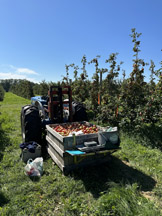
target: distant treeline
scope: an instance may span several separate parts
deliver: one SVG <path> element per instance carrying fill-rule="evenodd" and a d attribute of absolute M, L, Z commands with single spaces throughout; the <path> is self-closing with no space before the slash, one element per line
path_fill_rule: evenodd
<path fill-rule="evenodd" d="M 34 83 L 27 80 L 15 79 L 8 79 L 4 80 L 0 80 L 1 87 L 4 87 L 1 89 L 3 89 L 7 92 L 9 91 L 19 96 L 29 99 L 33 96 L 36 95 L 42 95 L 46 96 L 48 94 L 49 86 L 52 85 L 57 85 L 57 83 L 51 83 L 53 82 L 48 83 L 44 81 L 38 84 L 39 83 Z"/>
<path fill-rule="evenodd" d="M 3 101 L 4 96 L 5 92 L 3 87 L 4 86 L 0 85 L 0 101 Z"/>

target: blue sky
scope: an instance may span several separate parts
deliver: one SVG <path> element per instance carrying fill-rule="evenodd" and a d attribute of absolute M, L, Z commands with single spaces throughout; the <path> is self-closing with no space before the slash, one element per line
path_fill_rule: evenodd
<path fill-rule="evenodd" d="M 109 66 L 104 62 L 112 52 L 118 52 L 117 62 L 124 61 L 122 68 L 126 70 L 128 76 L 132 69 L 132 64 L 133 54 L 132 50 L 133 46 L 130 35 L 132 28 L 136 28 L 137 32 L 142 33 L 141 39 L 141 54 L 138 56 L 148 62 L 152 59 L 155 63 L 156 69 L 160 68 L 160 61 L 162 61 L 162 23 L 162 1 L 160 0 L 75 0 L 0 0 L 0 79 L 17 78 L 27 79 L 35 82 L 39 82 L 43 80 L 50 81 L 56 81 L 61 80 L 63 75 L 65 75 L 65 64 L 69 64 L 74 63 L 80 67 L 82 55 L 86 55 L 88 62 L 98 55 L 102 55 L 99 61 L 99 67 L 104 68 Z M 87 65 L 87 71 L 90 79 L 95 69 L 93 65 Z M 149 67 L 145 67 L 145 72 L 146 78 L 149 79 Z M 70 76 L 73 76 L 73 72 L 70 70 Z"/>

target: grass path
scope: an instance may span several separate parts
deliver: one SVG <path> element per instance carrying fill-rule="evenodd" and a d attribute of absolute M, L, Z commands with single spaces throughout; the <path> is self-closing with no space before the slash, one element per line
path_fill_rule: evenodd
<path fill-rule="evenodd" d="M 121 137 L 121 145 L 122 149 L 113 155 L 111 162 L 97 167 L 81 169 L 72 173 L 68 176 L 63 176 L 59 168 L 53 162 L 50 157 L 44 161 L 44 174 L 39 181 L 31 181 L 24 173 L 24 168 L 25 164 L 21 162 L 19 157 L 20 153 L 19 145 L 21 142 L 20 117 L 21 106 L 31 103 L 30 101 L 17 96 L 10 93 L 6 93 L 4 101 L 0 103 L 0 125 L 1 123 L 0 132 L 0 215 L 18 216 L 41 215 L 55 216 L 63 215 L 78 216 L 76 215 L 85 216 L 90 215 L 94 216 L 111 215 L 131 216 L 138 215 L 157 216 L 162 215 L 161 209 L 162 199 L 162 161 L 161 152 L 157 149 L 149 149 L 139 144 L 128 137 L 123 135 Z"/>

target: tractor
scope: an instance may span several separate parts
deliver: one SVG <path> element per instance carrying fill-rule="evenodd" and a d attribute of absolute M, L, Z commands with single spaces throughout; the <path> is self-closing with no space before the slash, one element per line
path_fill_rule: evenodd
<path fill-rule="evenodd" d="M 31 98 L 31 104 L 26 106 L 22 107 L 21 114 L 21 120 L 22 138 L 24 143 L 34 141 L 38 143 L 42 146 L 42 155 L 47 152 L 63 172 L 64 174 L 76 168 L 84 166 L 102 163 L 109 161 L 111 154 L 119 149 L 120 141 L 118 133 L 117 128 L 105 127 L 105 128 L 95 125 L 95 130 L 93 134 L 90 130 L 90 133 L 83 134 L 85 132 L 81 130 L 76 133 L 83 133 L 81 134 L 77 134 L 73 132 L 71 135 L 65 136 L 59 133 L 55 128 L 67 126 L 72 127 L 72 125 L 77 125 L 77 129 L 81 127 L 85 127 L 92 128 L 93 124 L 89 123 L 87 117 L 86 110 L 82 104 L 77 102 L 72 101 L 72 96 L 71 87 L 69 86 L 59 87 L 61 86 L 51 86 L 46 97 L 36 96 Z"/>
<path fill-rule="evenodd" d="M 88 121 L 85 107 L 80 103 L 72 101 L 72 94 L 71 87 L 69 86 L 59 87 L 61 86 L 52 86 L 49 88 L 48 95 L 46 96 L 36 96 L 31 98 L 31 103 L 30 105 L 26 105 L 22 107 L 21 114 L 21 124 L 22 138 L 23 142 L 36 141 L 36 142 L 41 144 L 42 142 L 42 135 L 45 131 L 45 126 L 49 124 L 58 123 L 81 121 Z"/>

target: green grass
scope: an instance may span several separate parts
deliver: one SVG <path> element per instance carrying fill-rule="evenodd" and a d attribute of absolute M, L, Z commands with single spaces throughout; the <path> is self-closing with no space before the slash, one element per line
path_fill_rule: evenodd
<path fill-rule="evenodd" d="M 59 215 L 82 216 L 93 215 L 91 216 L 112 215 L 130 216 L 138 215 L 157 216 L 162 215 L 161 209 L 162 199 L 162 166 L 161 151 L 157 149 L 146 148 L 126 135 L 121 135 L 121 145 L 122 149 L 113 155 L 111 162 L 100 166 L 76 170 L 76 171 L 65 177 L 60 170 L 53 162 L 50 156 L 44 160 L 44 174 L 39 181 L 33 181 L 24 174 L 24 168 L 25 164 L 20 160 L 20 150 L 19 145 L 21 142 L 20 117 L 21 106 L 30 103 L 30 101 L 17 96 L 10 93 L 6 93 L 4 101 L 0 103 L 0 121 L 1 125 L 0 132 L 0 215 L 18 216 L 41 215 L 55 216 Z"/>

